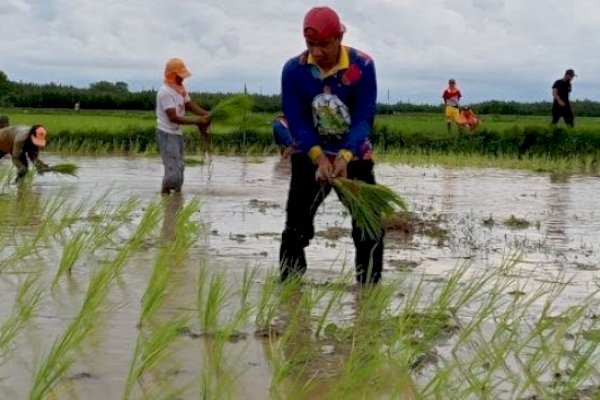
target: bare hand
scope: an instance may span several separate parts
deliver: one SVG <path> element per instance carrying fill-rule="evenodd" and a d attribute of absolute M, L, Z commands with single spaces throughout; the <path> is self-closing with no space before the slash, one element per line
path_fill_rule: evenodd
<path fill-rule="evenodd" d="M 210 124 L 210 117 L 208 116 L 200 116 L 199 118 L 198 116 L 198 121 L 197 125 L 202 129 L 203 127 L 204 129 L 207 128 Z"/>
<path fill-rule="evenodd" d="M 327 182 L 331 179 L 333 172 L 333 166 L 329 160 L 326 155 L 322 154 L 319 158 L 317 162 L 317 168 L 315 176 L 315 179 L 320 182 Z"/>
<path fill-rule="evenodd" d="M 346 178 L 347 176 L 347 168 L 348 162 L 343 158 L 338 156 L 335 160 L 333 166 L 333 171 L 332 178 Z"/>
<path fill-rule="evenodd" d="M 209 136 L 208 126 L 204 126 L 198 125 L 199 135 L 200 133 L 200 138 L 206 140 L 210 137 Z"/>
<path fill-rule="evenodd" d="M 284 148 L 281 153 L 281 157 L 282 159 L 286 159 L 290 158 L 295 151 L 295 148 L 291 145 Z"/>
<path fill-rule="evenodd" d="M 558 103 L 561 107 L 565 107 L 565 105 L 566 105 L 564 101 L 560 100 L 559 99 Z"/>

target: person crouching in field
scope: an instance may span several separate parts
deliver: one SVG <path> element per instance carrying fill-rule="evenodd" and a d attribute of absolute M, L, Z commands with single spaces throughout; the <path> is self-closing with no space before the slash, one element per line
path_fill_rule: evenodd
<path fill-rule="evenodd" d="M 158 91 L 156 99 L 157 131 L 157 138 L 159 149 L 164 165 L 164 174 L 161 193 L 167 194 L 180 191 L 184 180 L 184 161 L 183 157 L 184 145 L 181 125 L 197 125 L 201 133 L 205 135 L 210 122 L 207 111 L 192 101 L 183 84 L 183 80 L 191 76 L 183 61 L 178 58 L 172 58 L 166 63 L 164 73 L 164 83 Z M 184 116 L 187 111 L 197 115 L 188 117 Z"/>
<path fill-rule="evenodd" d="M 479 118 L 475 114 L 471 108 L 467 106 L 463 106 L 460 110 L 459 116 L 456 122 L 460 130 L 467 131 L 471 131 L 475 129 L 479 126 L 480 122 Z"/>
<path fill-rule="evenodd" d="M 31 126 L 8 126 L 0 129 L 0 158 L 7 154 L 11 154 L 13 164 L 18 169 L 16 183 L 20 180 L 28 173 L 28 162 L 27 157 L 33 163 L 37 171 L 41 173 L 50 170 L 49 166 L 42 162 L 38 157 L 39 153 L 39 149 L 45 147 L 47 133 L 45 128 L 41 125 L 35 125 Z"/>
<path fill-rule="evenodd" d="M 442 97 L 444 102 L 445 108 L 445 115 L 447 126 L 448 133 L 450 133 L 452 124 L 456 122 L 459 116 L 459 102 L 462 95 L 454 79 L 449 79 L 447 89 L 443 92 Z"/>

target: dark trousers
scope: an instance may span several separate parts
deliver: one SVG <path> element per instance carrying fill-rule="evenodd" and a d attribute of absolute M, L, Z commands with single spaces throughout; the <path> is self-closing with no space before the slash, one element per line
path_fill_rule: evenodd
<path fill-rule="evenodd" d="M 562 107 L 556 104 L 552 107 L 552 124 L 557 124 L 560 118 L 563 117 L 565 122 L 568 126 L 574 127 L 574 116 L 571 109 L 570 105 L 566 105 Z"/>
<path fill-rule="evenodd" d="M 307 268 L 304 249 L 314 236 L 314 216 L 319 206 L 330 192 L 333 186 L 327 184 L 321 184 L 315 180 L 316 167 L 306 154 L 295 154 L 291 156 L 292 169 L 291 180 L 286 211 L 287 217 L 280 250 L 280 265 L 282 282 L 293 276 L 301 276 Z M 381 277 L 383 253 L 383 229 L 377 239 L 371 239 L 358 228 L 353 219 L 352 224 L 352 235 L 356 251 L 355 265 L 356 271 L 356 280 L 361 283 L 377 283 Z M 348 163 L 348 178 L 374 184 L 373 160 L 355 160 Z"/>

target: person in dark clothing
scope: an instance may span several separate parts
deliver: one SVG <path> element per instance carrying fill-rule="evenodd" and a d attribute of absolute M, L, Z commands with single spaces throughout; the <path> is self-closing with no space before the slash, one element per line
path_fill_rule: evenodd
<path fill-rule="evenodd" d="M 552 109 L 552 124 L 556 125 L 562 116 L 568 126 L 574 127 L 574 116 L 572 112 L 569 99 L 569 95 L 572 89 L 571 82 L 573 78 L 577 76 L 572 68 L 565 71 L 564 77 L 555 81 L 552 87 L 553 104 Z"/>
<path fill-rule="evenodd" d="M 369 56 L 358 50 L 342 45 L 342 39 L 345 29 L 335 11 L 327 7 L 314 7 L 304 17 L 304 34 L 307 50 L 286 62 L 282 72 L 282 105 L 297 152 L 291 156 L 292 172 L 286 211 L 286 222 L 280 250 L 281 281 L 303 275 L 307 268 L 304 250 L 314 235 L 314 216 L 319 206 L 332 189 L 331 180 L 341 176 L 374 184 L 373 164 L 368 137 L 374 121 L 376 100 L 376 83 L 374 62 Z M 358 283 L 376 283 L 381 279 L 384 229 L 374 239 L 364 235 L 353 220 L 352 236 L 356 250 L 355 266 Z"/>

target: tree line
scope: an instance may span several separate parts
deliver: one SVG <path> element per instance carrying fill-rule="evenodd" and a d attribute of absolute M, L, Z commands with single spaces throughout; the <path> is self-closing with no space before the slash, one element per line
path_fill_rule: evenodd
<path fill-rule="evenodd" d="M 154 110 L 156 90 L 131 91 L 126 82 L 115 82 L 101 81 L 90 84 L 88 88 L 81 88 L 53 83 L 43 84 L 27 83 L 10 81 L 5 73 L 0 70 L 0 107 L 37 108 L 74 108 L 77 102 L 81 109 L 120 110 Z M 492 100 L 469 105 L 479 114 L 492 115 L 549 115 L 551 106 L 551 102 L 521 102 Z M 377 104 L 377 114 L 413 113 L 428 112 L 434 113 L 440 112 L 442 105 L 404 103 L 400 102 L 394 104 Z M 254 111 L 273 113 L 279 112 L 281 108 L 281 100 L 279 95 L 250 94 L 254 102 Z M 572 108 L 576 116 L 600 117 L 600 102 L 584 100 L 572 102 Z M 191 97 L 202 106 L 208 109 L 232 93 L 191 93 Z"/>

